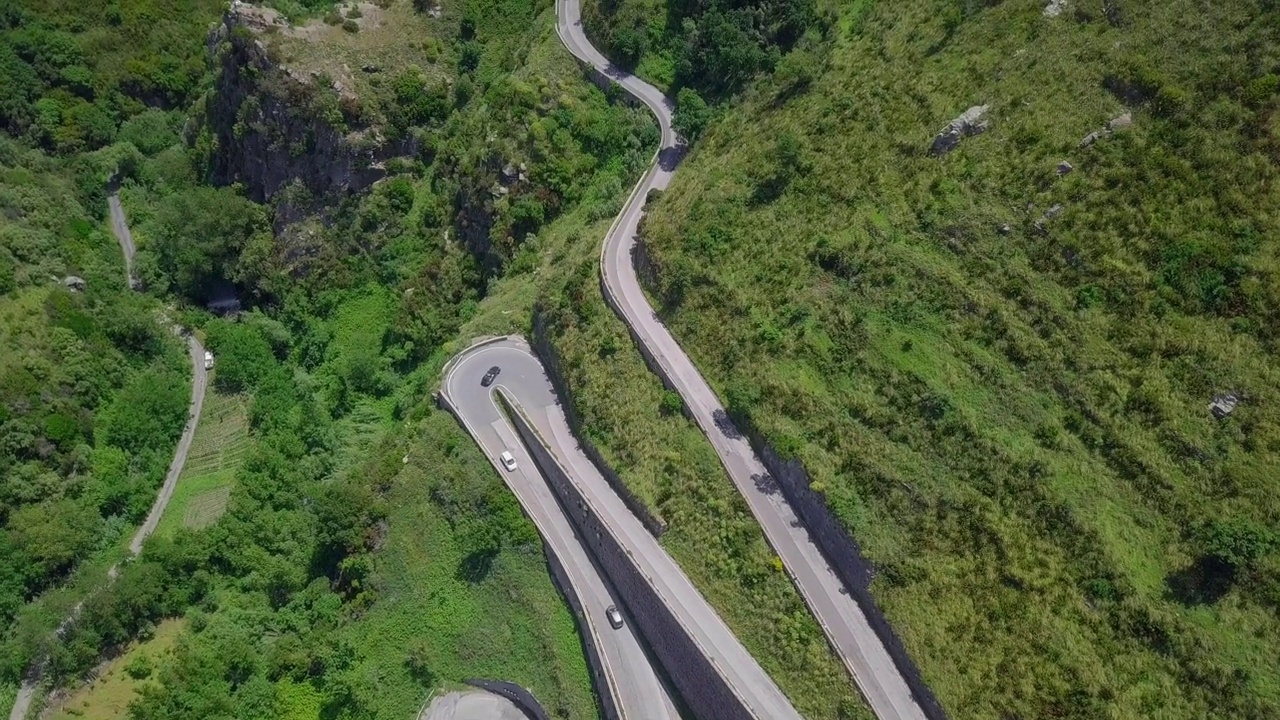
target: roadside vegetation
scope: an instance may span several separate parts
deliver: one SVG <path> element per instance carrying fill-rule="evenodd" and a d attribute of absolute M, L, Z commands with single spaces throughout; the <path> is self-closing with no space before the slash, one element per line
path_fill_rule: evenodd
<path fill-rule="evenodd" d="M 653 205 L 643 227 L 654 304 L 739 422 L 762 432 L 782 455 L 799 458 L 879 571 L 872 589 L 943 704 L 954 717 L 1271 717 L 1280 712 L 1280 685 L 1266 669 L 1280 665 L 1280 515 L 1272 476 L 1280 446 L 1276 365 L 1280 276 L 1275 251 L 1279 133 L 1280 16 L 1266 3 L 1073 2 L 1052 18 L 1040 3 L 965 4 L 914 0 L 845 6 L 813 39 L 723 101 L 669 189 Z M 662 413 L 655 382 L 621 371 L 609 393 L 629 422 Z M 934 135 L 970 106 L 988 105 L 989 128 L 940 157 L 929 152 Z M 578 400 L 597 443 L 607 447 L 622 427 L 589 392 Z M 584 389 L 610 365 L 604 332 L 579 339 Z M 613 6 L 653 24 L 677 12 L 651 3 Z M 639 466 L 660 467 L 664 451 L 638 442 L 634 451 Z M 1220 420 L 1209 403 L 1231 393 L 1240 403 Z M 638 488 L 663 486 L 651 471 L 631 475 Z M 721 515 L 698 505 L 693 521 L 713 525 Z"/>
<path fill-rule="evenodd" d="M 135 143 L 141 150 L 156 140 L 176 115 L 167 111 L 184 109 L 199 91 L 198 84 L 204 74 L 203 39 L 208 24 L 225 5 L 221 0 L 139 0 L 123 3 L 70 3 L 59 0 L 5 0 L 0 3 L 0 124 L 9 134 L 64 157 L 95 150 L 119 140 Z"/>
<path fill-rule="evenodd" d="M 679 396 L 666 390 L 645 365 L 623 323 L 610 311 L 599 292 L 598 245 L 607 228 L 601 225 L 588 235 L 597 240 L 578 244 L 573 260 L 562 265 L 578 269 L 543 287 L 540 300 L 546 312 L 552 344 L 559 354 L 573 403 L 589 438 L 632 490 L 669 527 L 660 540 L 742 642 L 805 717 L 844 720 L 872 718 L 844 666 L 832 652 L 819 627 L 764 538 L 763 533 L 699 428 L 684 417 Z"/>
<path fill-rule="evenodd" d="M 201 415 L 188 457 L 170 502 L 155 531 L 158 536 L 171 536 L 181 528 L 200 529 L 213 524 L 225 512 L 234 484 L 236 475 L 250 449 L 249 421 L 248 417 L 249 401 L 245 396 L 218 391 L 215 386 L 207 391 Z"/>
<path fill-rule="evenodd" d="M 0 137 L 0 204 L 7 219 L 0 229 L 0 624 L 10 628 L 19 618 L 52 629 L 54 609 L 29 604 L 46 591 L 72 578 L 88 560 L 91 567 L 113 557 L 149 508 L 185 418 L 190 372 L 183 349 L 160 322 L 158 302 L 131 295 L 125 287 L 123 264 L 115 240 L 94 220 L 77 191 L 77 173 L 66 163 Z"/>
<path fill-rule="evenodd" d="M 388 179 L 311 217 L 277 227 L 277 204 L 255 205 L 236 187 L 210 188 L 210 149 L 201 128 L 208 98 L 187 96 L 164 111 L 145 110 L 149 131 L 127 136 L 120 130 L 91 155 L 79 147 L 50 145 L 65 166 L 88 227 L 102 239 L 122 301 L 172 306 L 172 318 L 198 331 L 217 358 L 203 421 L 179 489 L 156 535 L 110 586 L 104 582 L 107 564 L 82 567 L 83 590 L 36 618 L 21 615 L 3 637 L 0 692 L 6 693 L 35 658 L 48 657 L 48 684 L 74 686 L 106 650 L 118 649 L 174 617 L 185 624 L 171 657 L 134 690 L 128 717 L 344 718 L 409 717 L 430 692 L 475 676 L 508 679 L 528 686 L 557 717 L 588 718 L 598 714 L 573 617 L 549 580 L 539 540 L 516 503 L 452 419 L 432 408 L 429 393 L 464 324 L 526 328 L 534 295 L 486 302 L 493 284 L 536 285 L 546 246 L 539 238 L 553 222 L 610 219 L 658 137 L 650 118 L 593 90 L 555 38 L 551 8 L 506 3 L 444 8 L 439 18 L 405 1 L 345 13 L 360 28 L 337 39 L 310 31 L 268 40 L 302 72 L 324 72 L 330 54 L 351 61 L 377 42 L 376 71 L 354 83 L 369 121 L 387 132 L 432 137 L 421 154 L 391 164 Z M 103 229 L 105 180 L 115 171 L 139 248 L 138 267 L 147 295 L 126 293 L 115 243 Z M 214 317 L 199 306 L 229 281 L 252 309 L 234 318 Z M 215 13 L 191 8 L 182 28 L 200 48 Z M 60 642 L 49 634 L 76 599 L 89 598 Z M 41 141 L 21 128 L 11 128 L 19 155 Z M 156 438 L 162 473 L 183 419 L 169 438 Z M 32 286 L 38 273 L 15 263 L 17 283 Z M 58 24 L 55 11 L 32 6 L 41 23 Z M 176 339 L 164 351 L 185 363 Z M 105 283 L 86 270 L 90 293 Z M 54 268 L 44 250 L 27 254 Z M 187 380 L 175 384 L 185 406 Z"/>
<path fill-rule="evenodd" d="M 122 654 L 103 663 L 97 668 L 95 680 L 57 698 L 50 706 L 52 720 L 113 720 L 127 716 L 128 706 L 147 682 L 154 676 L 157 669 L 172 661 L 177 643 L 185 626 L 184 619 L 166 619 L 156 626 L 154 630 L 130 645 Z"/>

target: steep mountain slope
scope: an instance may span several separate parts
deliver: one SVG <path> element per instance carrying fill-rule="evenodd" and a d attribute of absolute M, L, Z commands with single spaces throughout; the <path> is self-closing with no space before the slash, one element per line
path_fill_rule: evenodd
<path fill-rule="evenodd" d="M 428 391 L 465 321 L 520 331 L 529 321 L 532 292 L 481 303 L 493 286 L 534 285 L 548 250 L 585 224 L 610 217 L 657 134 L 650 118 L 594 90 L 555 38 L 550 7 L 508 2 L 445 5 L 385 0 L 376 4 L 273 3 L 293 19 L 241 4 L 187 17 L 172 48 L 207 50 L 209 63 L 183 112 L 144 111 L 99 142 L 119 141 L 92 157 L 63 146 L 74 182 L 56 182 L 58 194 L 81 191 L 90 210 L 40 215 L 56 229 L 1 256 L 5 286 L 51 285 L 46 274 L 80 272 L 97 298 L 97 266 L 61 262 L 57 244 L 75 250 L 98 230 L 106 174 L 120 170 L 121 195 L 138 246 L 137 271 L 148 293 L 175 305 L 173 314 L 202 335 L 218 358 L 212 381 L 218 391 L 242 393 L 249 433 L 225 510 L 214 524 L 155 537 L 112 587 L 86 580 L 84 610 L 58 639 L 49 632 L 66 614 L 55 609 L 11 623 L 0 641 L 0 698 L 38 656 L 50 656 L 46 679 L 53 685 L 75 683 L 105 650 L 146 633 L 159 618 L 191 615 L 173 660 L 157 669 L 130 713 L 135 717 L 407 717 L 429 693 L 471 677 L 503 677 L 527 687 L 558 717 L 589 717 L 597 712 L 574 619 L 549 579 L 537 534 L 453 420 L 433 408 Z M 26 6 L 82 43 L 114 15 L 88 6 L 77 19 L 65 19 L 51 6 Z M 201 309 L 230 288 L 251 311 L 228 320 Z M 40 189 L 33 171 L 14 169 L 8 145 L 0 147 L 6 178 Z M 23 210 L 4 187 L 5 212 L 12 219 Z M 49 394 L 61 377 L 46 372 L 38 391 Z M 375 133 L 388 140 L 387 154 L 371 153 Z M 9 128 L 25 145 L 43 142 L 20 128 Z M 54 512 L 59 527 L 81 516 Z M 15 553 L 16 572 L 31 565 Z"/>
<path fill-rule="evenodd" d="M 944 705 L 957 717 L 1268 717 L 1280 709 L 1280 688 L 1263 669 L 1276 666 L 1280 569 L 1276 502 L 1268 472 L 1280 451 L 1275 364 L 1280 285 L 1276 238 L 1280 45 L 1276 9 L 1267 3 L 1028 2 L 917 2 L 857 3 L 819 21 L 802 51 L 784 55 L 713 123 L 645 222 L 643 264 L 662 315 L 741 422 L 762 432 L 781 453 L 802 459 L 829 504 L 880 570 L 873 590 Z M 641 3 L 653 38 L 671 30 L 651 13 L 686 14 Z M 970 107 L 974 122 L 940 139 L 935 137 Z M 1221 420 L 1209 407 L 1230 394 L 1240 402 Z M 622 2 L 601 10 L 604 17 L 628 17 Z M 706 26 L 685 24 L 679 31 L 689 38 Z"/>

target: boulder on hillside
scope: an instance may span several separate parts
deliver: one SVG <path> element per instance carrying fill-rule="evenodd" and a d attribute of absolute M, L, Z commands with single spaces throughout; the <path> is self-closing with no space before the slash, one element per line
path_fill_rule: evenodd
<path fill-rule="evenodd" d="M 949 152 L 956 147 L 963 138 L 980 134 L 989 129 L 990 123 L 987 117 L 989 109 L 989 105 L 980 105 L 971 107 L 952 121 L 934 137 L 929 153 L 935 156 L 940 156 Z"/>
<path fill-rule="evenodd" d="M 78 276 L 67 276 L 62 280 L 62 284 L 69 290 L 73 292 L 83 292 L 86 288 L 87 284 L 85 280 Z"/>
<path fill-rule="evenodd" d="M 1124 130 L 1133 125 L 1133 120 L 1131 112 L 1127 111 L 1107 121 L 1103 129 L 1091 132 L 1082 139 L 1079 144 L 1079 148 L 1085 148 L 1095 143 L 1099 140 L 1116 132 Z"/>
<path fill-rule="evenodd" d="M 1216 395 L 1210 404 L 1210 411 L 1215 418 L 1221 420 L 1234 411 L 1239 404 L 1240 398 L 1235 392 Z"/>
<path fill-rule="evenodd" d="M 1132 114 L 1127 111 L 1108 121 L 1106 127 L 1108 131 L 1113 132 L 1129 128 L 1133 123 Z"/>

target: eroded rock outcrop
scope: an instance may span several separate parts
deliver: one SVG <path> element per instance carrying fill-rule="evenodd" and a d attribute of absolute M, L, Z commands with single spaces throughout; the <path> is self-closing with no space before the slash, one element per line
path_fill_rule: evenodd
<path fill-rule="evenodd" d="M 210 163 L 214 181 L 220 184 L 242 183 L 249 198 L 262 202 L 270 201 L 287 186 L 300 186 L 305 192 L 291 191 L 278 208 L 277 226 L 339 197 L 362 190 L 386 175 L 385 160 L 416 153 L 418 145 L 411 136 L 389 139 L 380 128 L 362 123 L 358 99 L 349 88 L 336 84 L 321 74 L 283 66 L 272 56 L 268 33 L 284 24 L 272 11 L 234 2 L 209 37 L 208 48 L 218 77 L 206 102 L 205 119 L 215 144 Z"/>
<path fill-rule="evenodd" d="M 980 134 L 989 129 L 990 123 L 988 117 L 989 105 L 980 105 L 971 107 L 952 121 L 934 137 L 929 153 L 935 156 L 941 156 L 953 150 L 963 138 Z"/>

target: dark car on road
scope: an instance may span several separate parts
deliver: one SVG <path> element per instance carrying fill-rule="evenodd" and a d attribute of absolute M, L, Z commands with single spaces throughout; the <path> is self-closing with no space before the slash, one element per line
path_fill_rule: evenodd
<path fill-rule="evenodd" d="M 489 387 L 500 372 L 500 368 L 497 366 L 493 366 L 486 372 L 481 381 L 482 387 Z"/>
<path fill-rule="evenodd" d="M 610 625 L 615 629 L 620 629 L 623 625 L 623 620 L 621 615 L 616 606 L 610 605 L 605 612 Z"/>

